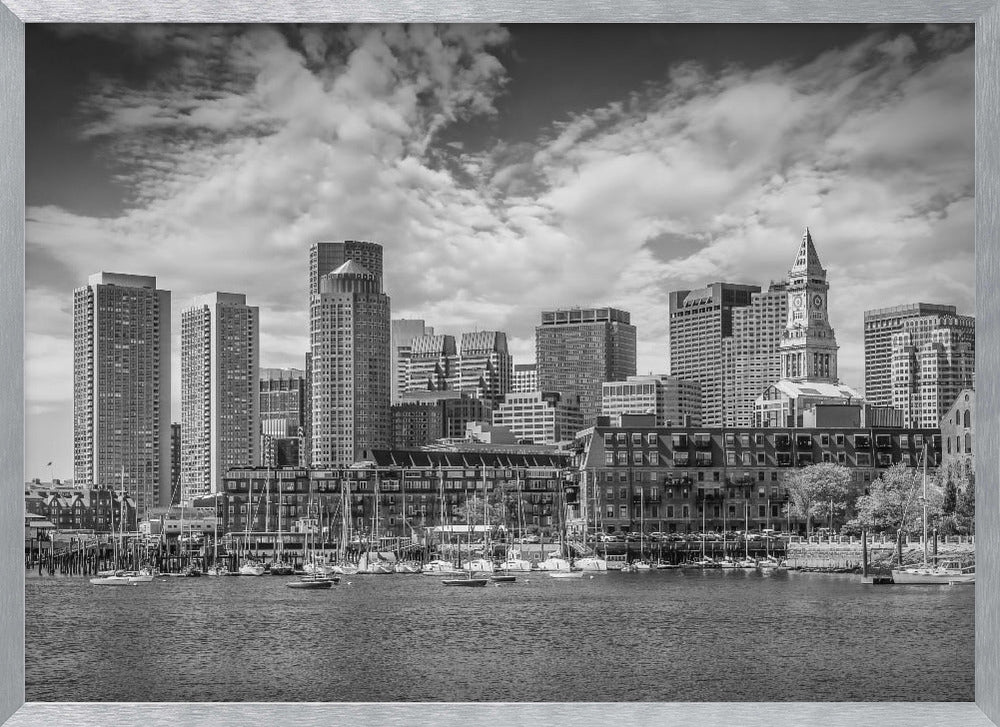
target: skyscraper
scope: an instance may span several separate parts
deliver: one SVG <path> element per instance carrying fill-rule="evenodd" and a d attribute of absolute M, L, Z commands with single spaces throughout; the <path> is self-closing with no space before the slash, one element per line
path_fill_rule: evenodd
<path fill-rule="evenodd" d="M 512 378 L 511 392 L 518 393 L 525 393 L 538 390 L 537 377 L 537 368 L 534 362 L 529 364 L 514 364 Z"/>
<path fill-rule="evenodd" d="M 469 393 L 495 407 L 511 389 L 512 377 L 512 358 L 508 351 L 506 333 L 494 331 L 478 331 L 462 334 L 461 341 L 459 369 L 459 390 Z"/>
<path fill-rule="evenodd" d="M 903 305 L 865 311 L 864 317 L 865 373 L 865 399 L 874 406 L 893 406 L 892 381 L 892 338 L 894 334 L 900 332 L 904 321 L 918 317 L 943 314 L 957 314 L 956 306 L 924 303 L 912 303 Z"/>
<path fill-rule="evenodd" d="M 390 337 L 391 345 L 391 402 L 398 403 L 401 399 L 402 393 L 409 390 L 409 363 L 412 351 L 412 342 L 414 338 L 425 335 L 433 335 L 434 329 L 425 325 L 424 321 L 420 319 L 399 319 L 391 321 Z"/>
<path fill-rule="evenodd" d="M 749 304 L 732 309 L 732 335 L 723 338 L 723 369 L 724 373 L 723 398 L 724 424 L 728 427 L 752 426 L 754 419 L 754 404 L 765 388 L 781 379 L 781 364 L 779 350 L 787 319 L 787 295 L 785 283 L 772 282 L 767 291 L 751 294 Z"/>
<path fill-rule="evenodd" d="M 536 327 L 536 347 L 537 385 L 539 390 L 577 395 L 584 427 L 594 424 L 601 411 L 602 384 L 606 381 L 617 381 L 636 374 L 636 329 L 630 322 L 629 312 L 611 308 L 574 308 L 566 310 L 542 311 L 541 325 Z"/>
<path fill-rule="evenodd" d="M 135 503 L 138 517 L 142 518 L 154 507 L 168 506 L 171 498 L 170 417 L 170 291 L 157 289 L 155 277 L 103 272 L 90 276 L 86 286 L 74 290 L 74 477 L 76 484 L 119 490 L 123 488 Z"/>
<path fill-rule="evenodd" d="M 182 498 L 185 502 L 192 497 L 221 492 L 223 479 L 229 468 L 257 465 L 260 457 L 258 372 L 259 364 L 259 308 L 246 305 L 246 295 L 218 292 L 196 298 L 181 314 L 181 384 L 182 388 L 181 471 Z"/>
<path fill-rule="evenodd" d="M 383 250 L 380 244 L 363 241 L 348 241 L 339 242 L 317 242 L 310 247 L 310 263 L 309 292 L 311 297 L 319 293 L 321 279 L 351 259 L 369 273 L 377 277 L 381 286 L 383 275 Z"/>
<path fill-rule="evenodd" d="M 715 282 L 703 289 L 674 291 L 669 294 L 670 321 L 669 328 L 670 374 L 681 379 L 694 381 L 700 384 L 702 396 L 702 426 L 717 427 L 724 423 L 724 362 L 723 339 L 732 335 L 734 310 L 751 304 L 753 295 L 761 292 L 760 286 Z"/>
<path fill-rule="evenodd" d="M 390 300 L 382 291 L 381 276 L 369 271 L 357 261 L 349 260 L 330 273 L 321 277 L 317 294 L 311 296 L 311 367 L 312 467 L 347 466 L 364 458 L 366 450 L 388 447 L 391 441 L 390 418 Z"/>
<path fill-rule="evenodd" d="M 655 416 L 656 426 L 701 426 L 701 398 L 700 387 L 696 382 L 688 381 L 665 375 L 628 376 L 625 381 L 604 382 L 602 394 L 602 415 L 613 417 L 622 414 L 651 414 Z"/>
<path fill-rule="evenodd" d="M 903 412 L 903 424 L 907 427 L 935 427 L 939 424 L 962 390 L 974 388 L 975 354 L 975 318 L 951 313 L 912 318 L 902 321 L 902 330 L 892 335 L 892 407 Z"/>
<path fill-rule="evenodd" d="M 262 438 L 261 463 L 266 466 L 306 466 L 304 442 L 306 428 L 307 392 L 305 372 L 299 369 L 261 368 L 259 383 L 260 433 Z"/>
<path fill-rule="evenodd" d="M 796 257 L 790 270 L 786 290 L 788 305 L 786 324 L 780 345 L 781 367 L 781 378 L 797 382 L 838 383 L 837 356 L 838 345 L 828 318 L 828 285 L 825 271 L 821 265 L 808 227 L 804 234 Z"/>
<path fill-rule="evenodd" d="M 427 334 L 411 339 L 406 391 L 451 391 L 458 390 L 459 380 L 459 357 L 454 336 L 443 334 Z"/>

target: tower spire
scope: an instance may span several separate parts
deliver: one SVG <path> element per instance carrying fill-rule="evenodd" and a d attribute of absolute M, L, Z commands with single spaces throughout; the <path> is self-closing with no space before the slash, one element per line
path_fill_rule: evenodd
<path fill-rule="evenodd" d="M 825 271 L 822 266 L 818 257 L 808 225 L 804 232 L 801 243 L 794 262 L 789 272 L 790 277 L 805 275 L 807 276 L 818 275 L 825 276 Z"/>

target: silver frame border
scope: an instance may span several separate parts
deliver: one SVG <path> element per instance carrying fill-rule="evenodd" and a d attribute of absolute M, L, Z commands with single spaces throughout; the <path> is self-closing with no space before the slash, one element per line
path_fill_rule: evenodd
<path fill-rule="evenodd" d="M 374 0 L 356 0 L 328 5 L 320 0 L 282 0 L 265 5 L 247 0 L 217 5 L 210 0 L 114 0 L 91 4 L 84 0 L 0 0 L 0 217 L 0 369 L 7 372 L 0 380 L 0 472 L 4 485 L 0 499 L 0 665 L 0 721 L 12 727 L 55 724 L 80 725 L 274 724 L 297 725 L 432 724 L 437 725 L 500 724 L 663 724 L 855 727 L 868 724 L 886 727 L 957 725 L 983 727 L 1000 724 L 1000 445 L 998 407 L 1000 356 L 1000 288 L 994 284 L 1000 277 L 1000 34 L 1000 0 L 897 0 L 890 5 L 880 0 L 843 0 L 834 4 L 769 0 L 627 0 L 626 4 L 612 0 L 494 0 L 487 9 L 459 0 L 405 0 L 395 5 Z M 977 439 L 979 451 L 998 455 L 977 457 L 978 565 L 976 608 L 975 702 L 937 703 L 528 703 L 24 703 L 24 595 L 21 551 L 23 460 L 24 169 L 24 22 L 386 22 L 442 21 L 486 22 L 974 22 L 976 30 L 976 309 L 979 344 L 977 352 Z"/>

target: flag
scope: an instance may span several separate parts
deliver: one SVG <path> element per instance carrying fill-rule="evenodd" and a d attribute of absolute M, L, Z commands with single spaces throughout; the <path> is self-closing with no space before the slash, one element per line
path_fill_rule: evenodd
<path fill-rule="evenodd" d="M 51 461 L 49 462 L 48 462 L 46 466 L 50 466 L 54 463 Z"/>

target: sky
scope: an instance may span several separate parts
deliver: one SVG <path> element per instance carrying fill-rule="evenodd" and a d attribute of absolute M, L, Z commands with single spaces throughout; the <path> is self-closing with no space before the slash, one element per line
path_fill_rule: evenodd
<path fill-rule="evenodd" d="M 26 27 L 26 475 L 72 478 L 72 291 L 99 270 L 156 276 L 159 287 L 173 291 L 172 421 L 180 421 L 179 311 L 196 295 L 217 291 L 244 293 L 260 309 L 261 366 L 302 368 L 308 343 L 308 248 L 313 241 L 359 239 L 381 243 L 393 318 L 422 318 L 439 333 L 505 330 L 516 364 L 534 361 L 534 331 L 543 309 L 610 305 L 630 312 L 638 340 L 638 373 L 668 373 L 668 293 L 721 281 L 761 285 L 785 278 L 808 225 L 830 284 L 829 311 L 838 342 L 841 380 L 863 390 L 863 311 L 910 302 L 948 303 L 974 315 L 973 26 L 765 25 L 260 26 L 33 24 Z"/>

